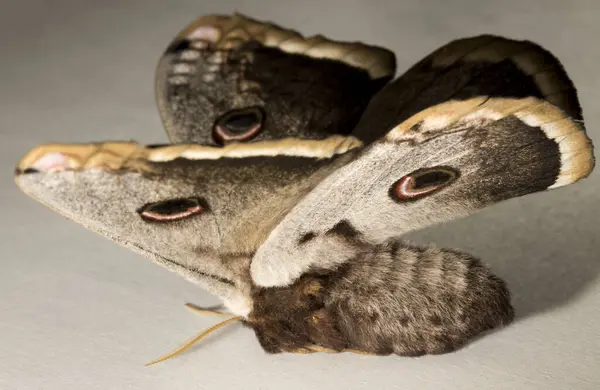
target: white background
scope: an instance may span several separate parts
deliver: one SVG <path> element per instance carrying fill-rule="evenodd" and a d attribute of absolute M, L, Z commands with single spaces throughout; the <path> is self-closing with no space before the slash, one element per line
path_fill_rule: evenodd
<path fill-rule="evenodd" d="M 20 193 L 11 180 L 16 161 L 34 145 L 47 142 L 79 142 L 135 139 L 143 143 L 166 141 L 154 103 L 153 74 L 158 57 L 174 35 L 199 14 L 241 12 L 256 18 L 270 20 L 308 34 L 322 33 L 335 39 L 359 40 L 388 47 L 397 53 L 399 73 L 449 40 L 488 32 L 538 42 L 559 57 L 578 88 L 590 136 L 600 146 L 600 2 L 593 0 L 556 1 L 552 0 L 483 1 L 479 0 L 299 1 L 161 1 L 4 0 L 0 6 L 0 390 L 9 389 L 437 389 L 600 389 L 600 259 L 597 242 L 600 217 L 599 174 L 573 186 L 505 202 L 468 218 L 411 235 L 411 239 L 464 249 L 484 259 L 510 285 L 518 317 L 514 325 L 479 340 L 462 350 L 448 355 L 422 358 L 370 357 L 347 354 L 265 355 L 251 330 L 235 325 L 209 337 L 190 352 L 166 363 L 146 368 L 142 366 L 219 319 L 189 313 L 182 304 L 212 305 L 218 300 L 174 274 L 59 216 Z"/>

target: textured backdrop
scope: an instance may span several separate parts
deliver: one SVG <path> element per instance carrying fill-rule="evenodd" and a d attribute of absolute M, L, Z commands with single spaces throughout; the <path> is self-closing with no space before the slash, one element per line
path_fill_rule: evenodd
<path fill-rule="evenodd" d="M 415 359 L 390 357 L 378 358 L 353 355 L 265 355 L 251 331 L 235 324 L 195 346 L 191 352 L 160 365 L 144 368 L 143 364 L 170 350 L 194 333 L 214 323 L 217 319 L 193 314 L 183 309 L 184 301 L 210 306 L 216 299 L 172 273 L 63 218 L 21 194 L 11 180 L 17 159 L 36 144 L 56 141 L 73 142 L 132 139 L 145 143 L 166 141 L 154 103 L 153 74 L 158 57 L 175 34 L 197 15 L 239 11 L 256 18 L 270 20 L 308 34 L 322 33 L 334 39 L 359 40 L 388 47 L 397 53 L 399 73 L 445 42 L 483 32 L 536 41 L 559 57 L 578 88 L 589 134 L 600 148 L 600 26 L 599 0 L 480 1 L 454 0 L 325 1 L 232 0 L 178 1 L 5 0 L 0 3 L 0 199 L 0 389 L 333 389 L 600 389 L 600 259 L 597 242 L 600 217 L 600 175 L 596 171 L 588 179 L 573 186 L 509 201 L 470 217 L 410 235 L 411 240 L 459 248 L 483 258 L 510 285 L 518 317 L 514 325 L 479 340 L 456 354 Z"/>

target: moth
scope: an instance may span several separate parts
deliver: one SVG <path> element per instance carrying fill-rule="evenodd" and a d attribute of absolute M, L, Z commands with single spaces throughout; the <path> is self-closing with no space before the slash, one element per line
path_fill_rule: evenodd
<path fill-rule="evenodd" d="M 557 57 L 535 43 L 488 35 L 455 40 L 434 51 L 396 79 L 395 54 L 383 48 L 362 43 L 334 41 L 319 35 L 308 37 L 276 25 L 237 14 L 202 16 L 178 34 L 160 58 L 156 71 L 157 104 L 170 144 L 144 146 L 134 142 L 102 142 L 86 144 L 44 144 L 28 152 L 18 164 L 14 180 L 25 193 L 68 218 L 131 249 L 194 282 L 221 298 L 230 313 L 252 329 L 267 353 L 354 352 L 381 355 L 415 356 L 446 353 L 459 349 L 481 333 L 510 324 L 515 315 L 507 285 L 476 258 L 456 250 L 414 246 L 401 240 L 404 233 L 466 216 L 504 200 L 570 185 L 588 176 L 595 166 L 592 143 L 586 134 L 576 89 Z"/>

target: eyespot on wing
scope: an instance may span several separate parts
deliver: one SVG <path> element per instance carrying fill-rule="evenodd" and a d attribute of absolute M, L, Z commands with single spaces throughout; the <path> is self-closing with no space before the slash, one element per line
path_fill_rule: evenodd
<path fill-rule="evenodd" d="M 259 134 L 263 126 L 265 116 L 263 111 L 257 107 L 248 108 L 230 111 L 215 121 L 213 132 L 213 137 L 216 142 L 221 145 L 232 142 L 239 142 L 249 140 Z"/>
<path fill-rule="evenodd" d="M 197 215 L 202 214 L 207 209 L 202 204 L 201 200 L 197 198 L 192 197 L 190 198 L 179 198 L 156 202 L 146 204 L 137 210 L 138 213 L 143 220 L 151 222 L 169 222 L 181 220 Z"/>
<path fill-rule="evenodd" d="M 433 167 L 420 169 L 402 177 L 391 186 L 390 191 L 390 197 L 399 202 L 413 201 L 432 194 L 446 187 L 456 181 L 460 175 L 458 171 L 449 167 Z"/>

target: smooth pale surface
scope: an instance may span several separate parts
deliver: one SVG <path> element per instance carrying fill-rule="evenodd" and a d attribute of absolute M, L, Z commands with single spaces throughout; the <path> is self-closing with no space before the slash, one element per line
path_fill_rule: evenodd
<path fill-rule="evenodd" d="M 265 355 L 251 331 L 236 325 L 215 334 L 179 358 L 147 368 L 142 365 L 168 351 L 195 333 L 221 320 L 188 312 L 182 304 L 212 305 L 218 301 L 192 284 L 60 216 L 21 194 L 12 182 L 13 166 L 26 151 L 41 143 L 136 139 L 145 143 L 166 141 L 154 103 L 153 72 L 159 55 L 175 34 L 197 15 L 238 11 L 308 33 L 322 33 L 335 39 L 359 40 L 388 47 L 397 53 L 399 71 L 403 71 L 432 50 L 452 39 L 487 32 L 536 41 L 558 55 L 578 88 L 590 136 L 600 148 L 600 49 L 598 44 L 600 9 L 598 0 L 432 1 L 314 1 L 240 0 L 132 1 L 126 2 L 14 0 L 0 4 L 0 149 L 0 207 L 0 389 L 336 389 L 600 389 L 600 260 L 598 243 L 600 214 L 599 173 L 571 187 L 509 201 L 468 218 L 411 235 L 411 240 L 461 248 L 483 258 L 511 286 L 518 317 L 515 325 L 483 338 L 455 354 L 414 359 L 391 357 L 375 358 L 348 354 Z"/>

